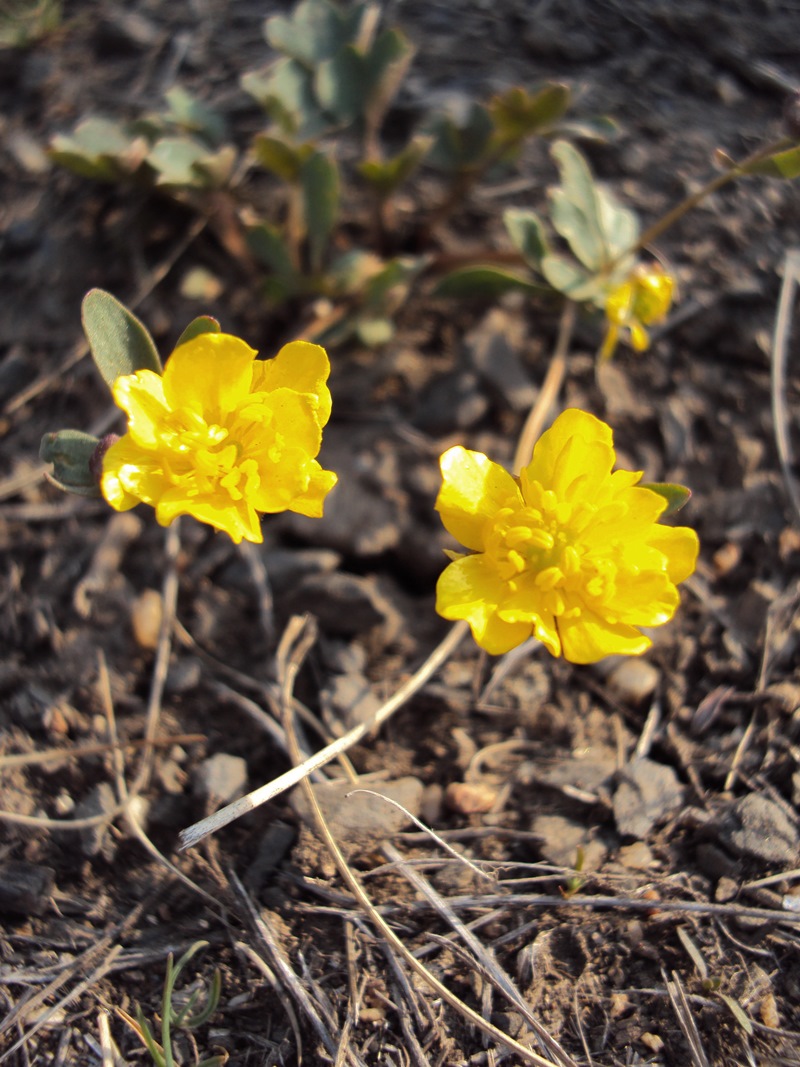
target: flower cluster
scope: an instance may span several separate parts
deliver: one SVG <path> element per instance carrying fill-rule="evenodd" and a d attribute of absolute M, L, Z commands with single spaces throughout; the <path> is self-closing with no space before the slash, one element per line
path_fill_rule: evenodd
<path fill-rule="evenodd" d="M 517 479 L 485 456 L 456 445 L 441 457 L 443 484 L 435 504 L 445 526 L 473 554 L 455 555 L 437 583 L 437 611 L 448 620 L 468 620 L 477 643 L 493 655 L 506 652 L 533 635 L 553 654 L 577 663 L 592 663 L 612 653 L 641 654 L 652 642 L 638 627 L 657 627 L 671 619 L 680 601 L 676 586 L 694 571 L 699 543 L 692 529 L 658 524 L 667 502 L 660 494 L 639 484 L 642 472 L 614 471 L 615 457 L 611 429 L 592 415 L 573 408 L 562 413 L 538 441 L 531 461 Z"/>
<path fill-rule="evenodd" d="M 321 516 L 325 496 L 338 480 L 335 473 L 322 469 L 316 458 L 332 405 L 327 383 L 330 366 L 324 348 L 300 340 L 284 346 L 273 360 L 256 361 L 257 353 L 239 338 L 221 333 L 202 333 L 180 345 L 167 361 L 163 376 L 147 369 L 117 378 L 113 386 L 114 400 L 128 414 L 128 432 L 108 448 L 102 461 L 101 492 L 112 507 L 122 512 L 141 502 L 154 506 L 158 523 L 168 526 L 177 516 L 185 513 L 228 533 L 234 542 L 263 542 L 259 514 L 289 510 L 311 516 Z"/>
<path fill-rule="evenodd" d="M 645 327 L 663 321 L 671 306 L 674 289 L 674 279 L 662 269 L 658 262 L 648 265 L 640 264 L 623 283 L 614 288 L 607 294 L 604 305 L 605 313 L 608 324 L 606 335 L 600 351 L 600 359 L 607 359 L 612 356 L 622 332 L 627 333 L 633 348 L 638 352 L 645 351 L 649 345 L 649 336 Z"/>

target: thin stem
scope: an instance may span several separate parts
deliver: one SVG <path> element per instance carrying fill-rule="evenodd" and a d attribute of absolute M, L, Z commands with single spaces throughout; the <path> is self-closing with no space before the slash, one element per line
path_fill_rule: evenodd
<path fill-rule="evenodd" d="M 530 462 L 535 444 L 541 434 L 546 416 L 559 392 L 566 373 L 568 351 L 576 316 L 576 304 L 568 299 L 563 308 L 555 350 L 543 384 L 535 403 L 529 413 L 520 435 L 512 466 L 512 473 L 519 474 L 520 470 Z"/>
<path fill-rule="evenodd" d="M 771 156 L 794 143 L 791 138 L 784 137 L 765 146 L 760 147 L 739 163 L 733 163 L 726 170 L 709 181 L 700 189 L 685 198 L 647 229 L 635 244 L 615 257 L 607 267 L 609 271 L 626 257 L 643 249 L 652 243 L 685 214 L 722 187 L 739 177 L 745 176 L 745 168 Z"/>

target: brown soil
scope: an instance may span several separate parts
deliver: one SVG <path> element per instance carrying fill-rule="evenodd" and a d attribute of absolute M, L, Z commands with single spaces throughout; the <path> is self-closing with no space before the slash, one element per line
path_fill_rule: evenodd
<path fill-rule="evenodd" d="M 118 817 L 110 827 L 70 831 L 0 822 L 0 1064 L 96 1064 L 113 1038 L 124 1062 L 149 1062 L 118 1012 L 158 1014 L 167 958 L 202 938 L 211 945 L 188 966 L 186 982 L 222 971 L 219 1009 L 193 1036 L 202 1055 L 225 1049 L 235 1065 L 334 1063 L 448 1065 L 521 1062 L 445 1004 L 395 956 L 342 881 L 298 797 L 281 795 L 189 852 L 177 853 L 178 832 L 219 805 L 201 786 L 203 762 L 220 753 L 244 759 L 250 790 L 287 769 L 290 761 L 245 702 L 273 711 L 276 643 L 292 613 L 313 610 L 321 624 L 295 692 L 326 725 L 306 726 L 309 746 L 396 691 L 448 630 L 433 612 L 433 587 L 447 543 L 433 511 L 439 452 L 457 440 L 508 462 L 525 415 L 515 390 L 476 371 L 470 354 L 488 332 L 505 335 L 523 375 L 538 388 L 546 373 L 559 318 L 553 310 L 506 299 L 497 309 L 432 300 L 424 286 L 399 312 L 397 337 L 379 353 L 351 347 L 332 352 L 334 412 L 322 459 L 341 476 L 341 498 L 320 523 L 283 517 L 264 523 L 271 599 L 260 552 L 244 552 L 196 523 L 183 521 L 175 561 L 150 513 L 111 517 L 103 504 L 62 497 L 42 479 L 36 455 L 44 431 L 99 424 L 110 399 L 88 359 L 79 359 L 81 295 L 97 284 L 135 307 L 166 353 L 190 318 L 207 312 L 269 356 L 311 319 L 267 312 L 247 263 L 233 259 L 216 224 L 186 240 L 193 218 L 186 209 L 49 169 L 41 147 L 90 112 L 129 116 L 158 105 L 165 89 L 179 81 L 225 111 L 240 146 L 264 121 L 237 84 L 239 73 L 264 61 L 263 4 L 214 0 L 186 6 L 89 0 L 66 6 L 62 28 L 25 50 L 0 50 L 0 317 L 1 483 L 0 716 L 2 754 L 64 752 L 59 762 L 0 763 L 0 810 L 13 815 L 72 820 L 114 807 L 119 779 L 135 781 L 142 746 L 74 756 L 73 749 L 143 737 L 154 670 L 154 650 L 133 628 L 170 572 L 178 576 L 177 616 L 143 821 L 149 841 L 206 895 L 181 882 Z M 603 1065 L 800 1064 L 800 972 L 796 868 L 800 867 L 800 698 L 796 611 L 800 598 L 800 538 L 777 460 L 770 400 L 770 345 L 784 252 L 800 242 L 797 186 L 752 180 L 726 188 L 658 242 L 681 287 L 681 304 L 644 358 L 625 352 L 596 375 L 597 323 L 579 322 L 562 399 L 610 421 L 622 465 L 692 487 L 685 520 L 700 532 L 703 556 L 675 621 L 658 633 L 645 665 L 578 668 L 536 653 L 498 669 L 467 638 L 441 671 L 374 736 L 348 754 L 365 788 L 408 778 L 400 793 L 449 845 L 493 876 L 490 882 L 370 797 L 326 805 L 351 866 L 406 946 L 477 1013 L 553 1062 Z M 611 114 L 622 126 L 617 142 L 585 146 L 595 171 L 650 222 L 712 174 L 715 147 L 739 157 L 778 132 L 788 68 L 800 34 L 800 11 L 792 2 L 536 4 L 460 5 L 412 1 L 386 5 L 419 50 L 395 117 L 399 127 L 448 94 L 483 96 L 507 85 L 558 77 L 578 89 L 580 114 Z M 442 250 L 507 246 L 499 219 L 505 205 L 540 205 L 556 174 L 543 145 L 524 159 L 525 184 L 498 179 L 442 234 Z M 515 984 L 528 1011 L 566 1053 L 537 1045 L 523 1012 L 487 980 L 485 965 L 410 880 L 412 870 L 456 912 Z M 219 279 L 220 294 L 202 303 L 185 296 L 184 277 L 201 264 Z M 437 190 L 426 173 L 400 206 L 407 222 Z M 175 1046 L 185 1064 L 196 1060 L 183 1036 Z"/>

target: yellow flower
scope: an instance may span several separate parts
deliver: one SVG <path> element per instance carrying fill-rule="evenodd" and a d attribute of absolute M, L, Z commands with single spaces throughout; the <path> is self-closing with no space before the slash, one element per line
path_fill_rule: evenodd
<path fill-rule="evenodd" d="M 607 295 L 604 306 L 608 327 L 600 353 L 600 359 L 610 358 L 614 351 L 622 331 L 628 331 L 632 348 L 639 352 L 645 351 L 649 345 L 649 338 L 645 326 L 663 321 L 671 305 L 674 288 L 674 278 L 665 272 L 657 262 L 649 265 L 640 264 L 624 282 L 611 290 Z"/>
<path fill-rule="evenodd" d="M 155 507 L 157 522 L 167 527 L 177 515 L 188 514 L 225 532 L 237 543 L 243 539 L 260 544 L 263 539 L 258 514 L 289 510 L 316 517 L 322 514 L 324 497 L 337 481 L 335 473 L 323 470 L 315 458 L 320 450 L 322 430 L 330 415 L 331 399 L 326 383 L 330 367 L 324 348 L 300 340 L 284 346 L 273 360 L 255 361 L 256 352 L 239 338 L 221 333 L 204 333 L 179 346 L 167 361 L 163 376 L 146 369 L 118 378 L 113 387 L 114 400 L 128 414 L 128 432 L 109 448 L 104 458 L 100 490 L 115 510 L 126 511 L 142 501 Z"/>
<path fill-rule="evenodd" d="M 435 505 L 447 530 L 474 554 L 454 556 L 437 583 L 437 612 L 449 620 L 468 620 L 477 643 L 491 654 L 503 654 L 533 635 L 553 654 L 584 665 L 615 653 L 642 654 L 652 642 L 636 628 L 660 626 L 673 617 L 680 599 L 676 586 L 693 572 L 699 547 L 697 535 L 690 528 L 662 526 L 657 521 L 667 505 L 663 496 L 638 484 L 642 472 L 612 471 L 616 459 L 610 427 L 590 414 L 571 408 L 560 415 L 538 441 L 530 464 L 516 478 L 482 454 L 454 446 L 441 457 L 443 484 Z"/>

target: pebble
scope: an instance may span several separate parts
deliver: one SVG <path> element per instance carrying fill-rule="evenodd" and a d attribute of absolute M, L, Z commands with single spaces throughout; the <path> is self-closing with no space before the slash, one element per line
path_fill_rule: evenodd
<path fill-rule="evenodd" d="M 511 315 L 502 308 L 493 308 L 484 318 L 464 339 L 468 359 L 481 377 L 505 402 L 514 412 L 528 411 L 536 397 L 537 390 L 526 373 L 520 358 L 520 349 L 524 340 L 519 318 Z"/>
<path fill-rule="evenodd" d="M 291 589 L 306 576 L 314 574 L 330 573 L 338 568 L 341 562 L 340 554 L 330 549 L 307 548 L 309 549 L 275 549 L 265 553 L 264 560 L 273 594 L 280 595 Z"/>
<path fill-rule="evenodd" d="M 655 823 L 667 817 L 684 803 L 685 790 L 672 767 L 644 758 L 633 761 L 621 772 L 620 781 L 613 797 L 613 810 L 618 831 L 623 835 L 641 839 L 647 836 Z"/>
<path fill-rule="evenodd" d="M 484 417 L 490 406 L 478 375 L 470 371 L 459 371 L 442 377 L 433 382 L 423 393 L 416 408 L 413 421 L 415 426 L 424 432 L 435 436 L 472 428 Z"/>
<path fill-rule="evenodd" d="M 296 829 L 283 821 L 278 820 L 270 825 L 259 841 L 255 857 L 247 869 L 244 880 L 251 889 L 258 891 L 268 882 L 272 874 L 281 864 L 291 848 L 296 837 Z"/>
<path fill-rule="evenodd" d="M 333 676 L 320 695 L 323 710 L 329 727 L 339 734 L 356 726 L 372 720 L 381 703 L 370 687 L 368 680 L 357 671 L 347 674 Z"/>
<path fill-rule="evenodd" d="M 606 680 L 607 687 L 616 699 L 623 703 L 636 706 L 645 703 L 655 692 L 660 677 L 658 669 L 647 661 L 637 657 L 627 657 L 611 671 Z"/>
<path fill-rule="evenodd" d="M 131 623 L 135 640 L 139 647 L 144 649 L 153 650 L 157 647 L 163 615 L 163 607 L 161 595 L 156 589 L 146 589 L 134 600 L 131 611 Z"/>
<path fill-rule="evenodd" d="M 107 821 L 85 828 L 77 833 L 83 855 L 90 858 L 102 853 L 104 859 L 110 860 L 115 850 L 113 840 L 107 833 L 117 805 L 116 797 L 111 785 L 106 782 L 101 782 L 74 808 L 74 819 L 81 819 L 101 815 L 107 815 Z"/>
<path fill-rule="evenodd" d="M 361 846 L 392 836 L 407 826 L 409 821 L 404 811 L 390 803 L 382 803 L 378 797 L 361 793 L 349 796 L 357 787 L 347 780 L 315 784 L 314 789 L 316 798 L 331 829 L 338 842 Z M 364 787 L 389 798 L 415 816 L 419 816 L 424 789 L 422 782 L 417 778 L 409 776 L 394 780 L 365 784 Z M 297 815 L 312 828 L 316 824 L 301 786 L 290 794 L 290 804 Z"/>
<path fill-rule="evenodd" d="M 42 915 L 47 908 L 55 883 L 55 871 L 51 868 L 22 861 L 8 860 L 0 864 L 0 913 L 12 913 L 20 915 Z"/>
<path fill-rule="evenodd" d="M 797 866 L 800 841 L 798 830 L 781 806 L 765 796 L 751 793 L 733 802 L 723 818 L 720 827 L 720 839 L 740 855 L 774 865 L 789 867 Z"/>
<path fill-rule="evenodd" d="M 545 860 L 558 866 L 574 868 L 579 860 L 579 850 L 583 852 L 581 870 L 596 870 L 601 866 L 607 855 L 608 850 L 605 844 L 591 835 L 591 830 L 584 825 L 559 815 L 539 815 L 534 818 L 531 825 L 531 831 L 542 839 L 539 849 Z"/>
<path fill-rule="evenodd" d="M 620 864 L 629 870 L 647 870 L 653 867 L 657 862 L 650 849 L 643 841 L 637 841 L 632 844 L 620 847 L 618 856 Z"/>
<path fill-rule="evenodd" d="M 397 634 L 404 620 L 393 604 L 379 589 L 373 579 L 342 572 L 308 575 L 284 599 L 281 606 L 289 614 L 311 613 L 318 619 L 322 632 L 346 638 L 365 632 L 381 624 L 387 627 L 387 640 Z"/>
<path fill-rule="evenodd" d="M 446 787 L 445 796 L 446 803 L 450 810 L 466 815 L 487 813 L 493 809 L 498 799 L 498 790 L 485 783 L 474 783 L 452 782 Z"/>
<path fill-rule="evenodd" d="M 247 764 L 244 758 L 224 753 L 218 753 L 204 761 L 196 768 L 193 778 L 193 788 L 196 795 L 211 805 L 219 805 L 228 803 L 242 795 L 246 791 L 248 776 Z"/>

